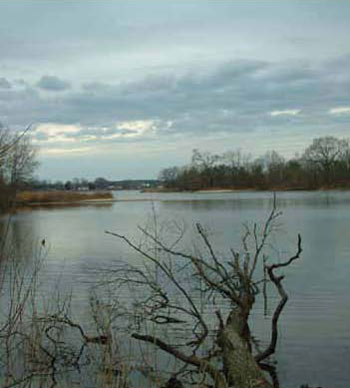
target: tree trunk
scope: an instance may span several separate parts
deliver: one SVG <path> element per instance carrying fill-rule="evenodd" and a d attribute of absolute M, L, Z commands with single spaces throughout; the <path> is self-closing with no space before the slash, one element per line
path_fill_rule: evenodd
<path fill-rule="evenodd" d="M 268 382 L 251 353 L 247 341 L 243 338 L 241 334 L 246 326 L 246 322 L 239 311 L 235 310 L 231 312 L 226 324 L 222 330 L 218 337 L 218 345 L 222 348 L 224 369 L 229 387 L 240 388 L 272 388 L 272 385 Z"/>

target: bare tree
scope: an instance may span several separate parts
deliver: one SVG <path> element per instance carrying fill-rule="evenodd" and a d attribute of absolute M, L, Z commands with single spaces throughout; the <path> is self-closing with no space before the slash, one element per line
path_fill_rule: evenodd
<path fill-rule="evenodd" d="M 306 161 L 313 164 L 321 169 L 323 173 L 326 184 L 329 184 L 331 179 L 332 170 L 337 162 L 343 158 L 349 151 L 349 142 L 344 139 L 338 139 L 331 136 L 327 136 L 314 139 L 312 144 L 305 150 L 303 158 Z"/>
<path fill-rule="evenodd" d="M 200 224 L 196 224 L 196 231 L 202 247 L 196 247 L 190 252 L 177 248 L 184 232 L 179 227 L 178 236 L 174 241 L 166 243 L 160 239 L 159 234 L 140 227 L 141 234 L 146 238 L 142 244 L 137 244 L 125 236 L 109 231 L 105 232 L 123 241 L 143 258 L 141 265 L 121 265 L 110 273 L 112 281 L 119 287 L 127 287 L 136 299 L 131 308 L 138 311 L 138 320 L 131 334 L 134 339 L 151 344 L 181 362 L 172 378 L 198 383 L 214 384 L 217 388 L 230 387 L 241 388 L 258 387 L 271 388 L 272 384 L 262 370 L 262 362 L 275 352 L 278 335 L 278 319 L 288 299 L 283 283 L 284 276 L 276 273 L 281 268 L 287 267 L 300 257 L 302 249 L 299 235 L 295 254 L 283 262 L 270 264 L 270 260 L 266 254 L 269 239 L 274 230 L 279 213 L 274 199 L 273 208 L 266 221 L 260 228 L 256 223 L 252 227 L 246 226 L 240 250 L 231 249 L 229 258 L 223 257 L 215 250 L 208 233 Z M 280 298 L 271 319 L 271 336 L 269 345 L 264 349 L 255 352 L 249 325 L 249 317 L 258 293 L 267 280 L 274 286 Z M 181 340 L 168 335 L 166 330 L 180 325 L 186 340 Z M 150 324 L 155 326 L 155 331 L 150 328 Z M 264 273 L 269 277 L 264 279 Z"/>
<path fill-rule="evenodd" d="M 220 159 L 219 155 L 213 154 L 207 151 L 201 152 L 197 149 L 193 149 L 192 154 L 192 166 L 196 168 L 202 174 L 202 178 L 205 183 L 203 187 L 213 187 L 214 179 L 213 168 Z"/>
<path fill-rule="evenodd" d="M 158 179 L 163 182 L 169 187 L 175 186 L 176 185 L 176 181 L 178 177 L 180 168 L 176 167 L 168 167 L 170 168 L 165 168 L 160 171 Z"/>
<path fill-rule="evenodd" d="M 9 183 L 15 187 L 28 181 L 32 178 L 34 172 L 38 165 L 36 158 L 36 148 L 34 148 L 29 137 L 25 136 L 13 145 L 7 158 L 7 166 L 9 178 Z"/>
<path fill-rule="evenodd" d="M 34 172 L 38 165 L 36 156 L 37 152 L 36 148 L 34 147 L 28 134 L 31 127 L 29 126 L 22 132 L 18 134 L 0 124 L 0 185 L 1 189 L 0 200 L 0 207 L 2 211 L 7 210 L 15 196 L 18 188 L 23 184 L 31 180 Z"/>

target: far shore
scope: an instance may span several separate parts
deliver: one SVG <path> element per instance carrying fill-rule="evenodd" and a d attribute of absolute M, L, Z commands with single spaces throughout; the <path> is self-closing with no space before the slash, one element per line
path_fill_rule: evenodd
<path fill-rule="evenodd" d="M 19 192 L 16 196 L 16 208 L 19 209 L 44 207 L 83 206 L 107 206 L 117 202 L 135 202 L 152 200 L 152 198 L 121 198 L 115 197 L 111 191 L 89 191 L 85 192 L 79 191 L 60 191 L 27 191 Z M 189 191 L 190 190 L 181 190 L 162 188 L 145 189 L 140 192 L 145 193 L 183 193 L 194 194 L 198 193 L 203 194 L 231 193 L 240 192 L 277 192 L 300 191 L 314 192 L 318 191 L 322 192 L 327 191 L 349 191 L 350 188 L 329 187 L 325 188 L 317 188 L 319 189 L 295 188 L 270 188 L 266 189 L 248 188 L 212 188 Z"/>
<path fill-rule="evenodd" d="M 182 190 L 174 188 L 157 188 L 145 189 L 141 192 L 150 193 L 219 193 L 242 192 L 277 192 L 300 191 L 312 192 L 321 191 L 350 191 L 350 187 L 322 187 L 316 188 L 294 187 L 272 187 L 268 188 L 205 188 L 197 190 Z"/>

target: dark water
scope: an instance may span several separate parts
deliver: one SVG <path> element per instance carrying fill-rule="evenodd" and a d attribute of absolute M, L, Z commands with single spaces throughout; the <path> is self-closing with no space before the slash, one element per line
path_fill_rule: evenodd
<path fill-rule="evenodd" d="M 285 285 L 290 298 L 280 323 L 281 333 L 276 356 L 277 366 L 281 387 L 294 388 L 304 383 L 316 386 L 346 388 L 350 385 L 350 192 L 286 192 L 277 194 L 278 207 L 283 212 L 277 234 L 273 238 L 276 260 L 294 252 L 297 233 L 301 233 L 303 249 L 302 259 L 284 271 L 286 275 Z M 108 206 L 94 206 L 70 208 L 41 209 L 19 213 L 13 216 L 11 233 L 19 246 L 27 244 L 40 245 L 40 241 L 45 237 L 47 253 L 44 269 L 45 277 L 43 281 L 48 288 L 60 276 L 61 284 L 68 290 L 72 289 L 78 300 L 77 306 L 83 311 L 86 304 L 86 291 L 92 281 L 90 268 L 106 268 L 117 260 L 136 260 L 134 256 L 121 241 L 105 234 L 106 229 L 138 239 L 137 225 L 144 225 L 153 221 L 153 214 L 157 214 L 157 223 L 174 220 L 188 229 L 187 241 L 190 245 L 195 222 L 201 222 L 210 232 L 216 249 L 224 255 L 230 247 L 238 244 L 242 235 L 242 223 L 264 221 L 272 205 L 272 194 L 251 192 L 178 194 L 143 194 L 135 192 L 117 192 L 115 197 L 128 200 L 114 203 Z M 261 304 L 252 315 L 252 325 L 258 338 L 265 342 L 270 320 L 264 318 Z"/>

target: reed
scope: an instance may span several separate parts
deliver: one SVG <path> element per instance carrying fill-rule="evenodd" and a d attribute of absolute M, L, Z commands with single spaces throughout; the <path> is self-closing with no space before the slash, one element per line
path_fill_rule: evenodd
<path fill-rule="evenodd" d="M 113 200 L 113 193 L 106 191 L 102 192 L 98 191 L 87 192 L 73 191 L 23 191 L 16 194 L 16 203 L 24 205 L 36 204 L 55 203 L 68 203 L 84 201 L 89 200 Z"/>

